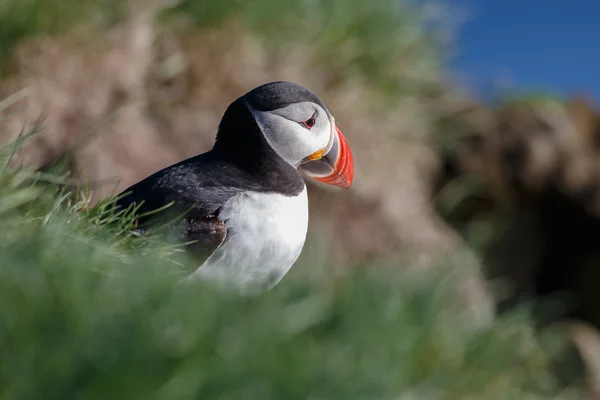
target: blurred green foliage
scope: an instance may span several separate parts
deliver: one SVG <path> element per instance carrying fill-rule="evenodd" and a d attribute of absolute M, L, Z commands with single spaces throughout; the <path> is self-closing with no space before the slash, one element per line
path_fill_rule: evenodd
<path fill-rule="evenodd" d="M 98 24 L 102 26 L 113 23 L 123 17 L 126 1 L 117 0 L 0 0 L 0 77 L 9 68 L 12 55 L 16 45 L 22 40 L 39 35 L 50 35 L 62 33 L 78 25 Z"/>
<path fill-rule="evenodd" d="M 0 319 L 0 399 L 128 398 L 284 399 L 436 399 L 577 398 L 575 390 L 561 393 L 549 373 L 548 361 L 561 342 L 560 336 L 548 335 L 549 343 L 537 341 L 525 312 L 505 315 L 486 329 L 474 332 L 453 310 L 454 298 L 449 290 L 454 279 L 450 273 L 425 278 L 397 265 L 353 269 L 346 277 L 331 278 L 328 266 L 308 251 L 282 283 L 269 293 L 250 298 L 217 292 L 205 284 L 184 285 L 180 280 L 187 259 L 159 237 L 138 237 L 133 233 L 131 213 L 113 214 L 109 199 L 90 208 L 85 191 L 70 190 L 68 178 L 8 167 L 8 162 L 18 142 L 1 150 L 0 201 Z"/>
<path fill-rule="evenodd" d="M 240 0 L 210 1 L 183 0 L 167 14 L 177 13 L 191 20 L 195 26 L 201 28 L 212 27 L 221 23 L 229 18 L 233 18 L 247 30 L 266 38 L 266 44 L 289 51 L 289 44 L 300 43 L 307 46 L 307 56 L 311 57 L 315 66 L 326 67 L 331 75 L 342 75 L 346 79 L 354 77 L 365 80 L 385 93 L 396 94 L 401 91 L 423 89 L 424 84 L 439 77 L 442 55 L 441 41 L 437 40 L 434 34 L 442 25 L 442 7 L 434 13 L 430 3 L 427 8 L 413 1 L 385 0 L 368 1 L 356 0 L 262 0 L 244 1 Z"/>
<path fill-rule="evenodd" d="M 279 49 L 285 51 L 294 43 L 306 45 L 308 58 L 314 67 L 325 67 L 333 81 L 342 77 L 362 80 L 384 93 L 397 94 L 401 91 L 423 90 L 427 84 L 437 83 L 442 53 L 441 41 L 435 38 L 436 27 L 441 27 L 441 9 L 434 13 L 431 6 L 416 6 L 414 1 L 384 0 L 371 1 L 351 0 L 259 0 L 247 1 L 181 0 L 160 14 L 162 20 L 174 25 L 182 18 L 168 18 L 176 15 L 191 22 L 194 27 L 201 29 L 217 26 L 233 19 L 247 31 L 258 35 L 271 50 Z M 25 38 L 61 33 L 77 27 L 104 26 L 120 20 L 127 11 L 135 12 L 135 8 L 127 8 L 128 1 L 113 0 L 3 0 L 0 4 L 0 75 L 7 70 L 15 46 Z"/>

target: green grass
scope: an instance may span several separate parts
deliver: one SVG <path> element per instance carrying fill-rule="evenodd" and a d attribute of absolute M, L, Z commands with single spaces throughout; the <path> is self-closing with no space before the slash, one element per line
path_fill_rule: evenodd
<path fill-rule="evenodd" d="M 455 278 L 450 265 L 432 276 L 415 276 L 405 265 L 391 261 L 352 269 L 347 276 L 334 278 L 323 243 L 312 239 L 290 274 L 272 291 L 252 299 L 219 292 L 206 285 L 184 286 L 179 280 L 194 263 L 178 247 L 159 235 L 139 237 L 133 232 L 131 213 L 112 214 L 110 198 L 90 208 L 85 188 L 77 188 L 60 172 L 42 173 L 7 166 L 21 140 L 0 150 L 0 394 L 0 399 L 128 398 L 277 399 L 513 399 L 577 398 L 575 391 L 564 392 L 550 374 L 549 362 L 562 346 L 561 336 L 552 332 L 535 337 L 526 311 L 507 314 L 482 331 L 474 331 L 456 314 L 455 299 L 450 290 Z M 429 81 L 439 77 L 440 50 L 434 38 L 424 29 L 423 10 L 406 1 L 274 0 L 206 2 L 184 0 L 168 14 L 183 14 L 200 30 L 236 17 L 247 31 L 258 35 L 280 52 L 293 42 L 311 46 L 312 65 L 351 80 L 361 80 L 389 94 L 425 90 Z M 16 46 L 25 38 L 58 34 L 88 23 L 98 14 L 107 22 L 116 20 L 120 1 L 30 0 L 6 0 L 0 3 L 0 69 L 5 68 Z"/>
<path fill-rule="evenodd" d="M 332 76 L 343 76 L 345 80 L 362 80 L 382 92 L 395 95 L 424 89 L 424 85 L 432 78 L 438 78 L 443 54 L 442 42 L 434 33 L 442 30 L 442 8 L 437 12 L 432 12 L 433 8 L 420 6 L 415 1 L 381 0 L 372 1 L 352 0 L 267 0 L 245 1 L 240 0 L 212 1 L 183 0 L 167 14 L 183 15 L 197 28 L 214 27 L 233 17 L 246 30 L 264 38 L 265 45 L 271 45 L 271 51 L 289 52 L 290 44 L 301 44 L 306 46 L 306 57 L 313 68 L 324 68 Z"/>
<path fill-rule="evenodd" d="M 279 286 L 264 295 L 249 298 L 218 292 L 206 285 L 185 286 L 179 281 L 190 260 L 159 236 L 139 237 L 133 234 L 130 214 L 115 215 L 110 209 L 111 198 L 93 207 L 88 206 L 84 190 L 69 190 L 68 178 L 6 167 L 0 177 L 0 399 L 126 398 L 205 399 L 506 399 L 577 398 L 574 392 L 561 393 L 549 372 L 550 349 L 560 348 L 560 336 L 548 335 L 550 342 L 536 340 L 524 311 L 499 318 L 490 328 L 474 332 L 453 310 L 454 299 L 449 290 L 454 279 L 451 273 L 417 277 L 402 265 L 366 265 L 341 278 L 333 278 L 325 256 L 308 247 L 301 260 Z M 0 152 L 0 166 L 6 165 L 15 147 L 9 146 Z"/>
<path fill-rule="evenodd" d="M 226 1 L 202 0 L 182 0 L 156 17 L 176 30 L 182 18 L 168 18 L 174 15 L 188 20 L 195 29 L 211 28 L 233 19 L 246 31 L 257 35 L 273 56 L 276 51 L 288 52 L 291 45 L 306 45 L 305 59 L 311 67 L 325 70 L 332 81 L 338 79 L 363 82 L 383 93 L 394 94 L 425 90 L 425 85 L 438 82 L 443 52 L 442 43 L 434 32 L 442 31 L 441 12 L 431 12 L 432 7 L 417 6 L 415 1 L 381 0 L 372 1 L 352 0 L 314 0 L 306 1 L 284 0 Z M 126 0 L 1 0 L 0 5 L 0 76 L 8 71 L 15 47 L 27 38 L 64 33 L 74 29 L 108 25 L 124 18 L 127 12 Z"/>
<path fill-rule="evenodd" d="M 103 26 L 113 23 L 123 17 L 125 1 L 117 0 L 0 0 L 0 77 L 10 69 L 13 53 L 17 45 L 23 40 L 39 36 L 60 34 L 78 26 L 96 24 Z"/>

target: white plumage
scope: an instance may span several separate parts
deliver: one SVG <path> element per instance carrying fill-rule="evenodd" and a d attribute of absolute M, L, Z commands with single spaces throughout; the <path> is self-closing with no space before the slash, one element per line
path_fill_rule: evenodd
<path fill-rule="evenodd" d="M 250 293 L 274 287 L 289 270 L 300 254 L 306 238 L 308 226 L 308 203 L 306 187 L 295 197 L 274 193 L 247 192 L 238 194 L 225 203 L 218 217 L 227 225 L 227 237 L 212 255 L 191 275 L 188 279 L 206 279 L 228 287 L 232 286 L 244 293 Z"/>

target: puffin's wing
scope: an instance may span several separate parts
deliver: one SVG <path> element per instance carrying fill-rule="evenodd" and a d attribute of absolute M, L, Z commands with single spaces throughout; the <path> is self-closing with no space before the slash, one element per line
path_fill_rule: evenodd
<path fill-rule="evenodd" d="M 184 162 L 165 169 L 154 174 L 125 190 L 118 201 L 116 206 L 126 208 L 132 204 L 141 204 L 136 213 L 141 216 L 138 220 L 140 228 L 145 230 L 154 222 L 163 218 L 171 218 L 178 215 L 183 216 L 173 227 L 175 236 L 181 241 L 186 242 L 196 241 L 189 248 L 210 255 L 224 240 L 227 235 L 225 223 L 219 219 L 220 208 L 231 198 L 244 190 L 251 189 L 252 184 L 245 180 L 242 172 L 226 164 L 215 162 L 205 162 L 201 160 Z M 168 206 L 166 213 L 160 212 L 147 216 L 141 215 Z"/>
<path fill-rule="evenodd" d="M 140 205 L 136 212 L 136 221 L 138 232 L 145 233 L 164 222 L 169 222 L 168 227 L 169 234 L 180 242 L 187 244 L 187 249 L 199 255 L 207 256 L 213 253 L 227 237 L 227 229 L 225 223 L 219 219 L 220 205 L 224 204 L 231 196 L 226 197 L 212 192 L 212 188 L 205 188 L 204 193 L 209 195 L 202 201 L 196 201 L 187 194 L 182 196 L 172 188 L 160 187 L 138 187 L 133 190 L 129 189 L 131 193 L 118 201 L 118 206 L 126 208 L 132 204 L 135 206 Z M 165 207 L 163 211 L 155 211 Z"/>
<path fill-rule="evenodd" d="M 227 234 L 227 230 L 224 222 L 215 217 L 208 217 L 201 219 L 194 219 L 188 220 L 188 233 L 187 238 L 196 241 L 201 246 L 209 248 L 214 247 L 215 250 L 225 239 Z"/>
<path fill-rule="evenodd" d="M 175 227 L 175 234 L 181 242 L 188 243 L 188 249 L 199 255 L 209 256 L 218 248 L 225 239 L 227 235 L 227 229 L 225 223 L 219 219 L 218 214 L 214 216 L 195 217 L 190 216 L 182 219 Z"/>

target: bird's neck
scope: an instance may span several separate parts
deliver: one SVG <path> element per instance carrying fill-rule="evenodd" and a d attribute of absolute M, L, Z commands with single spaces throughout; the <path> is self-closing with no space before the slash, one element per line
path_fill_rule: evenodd
<path fill-rule="evenodd" d="M 220 123 L 215 144 L 212 150 L 218 157 L 236 165 L 269 185 L 292 188 L 293 187 L 303 189 L 304 183 L 300 174 L 297 169 L 285 161 L 271 148 L 244 102 L 243 98 L 239 98 L 228 107 Z"/>

